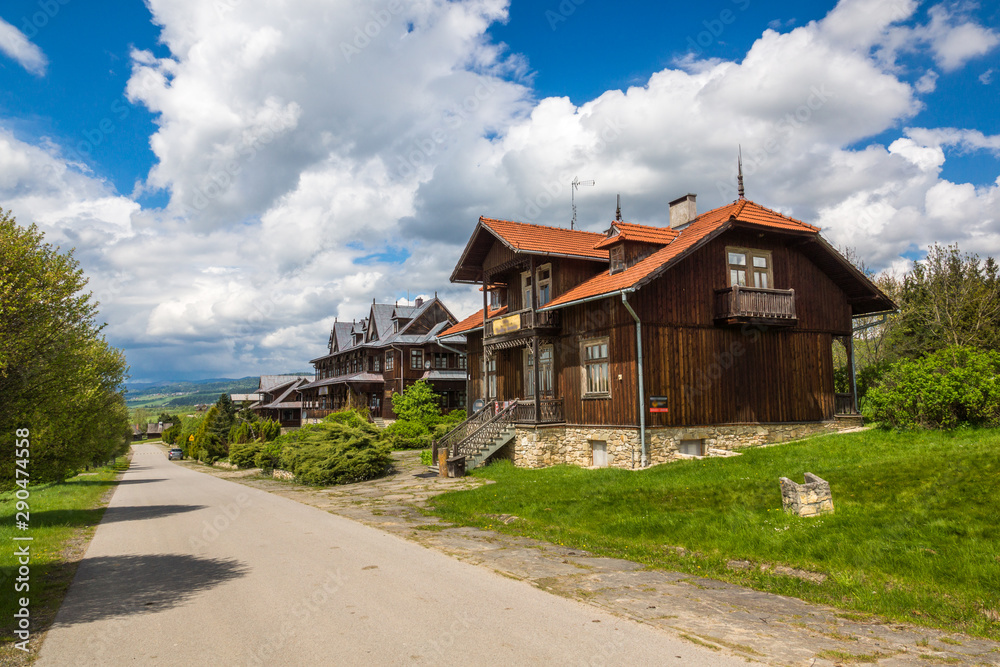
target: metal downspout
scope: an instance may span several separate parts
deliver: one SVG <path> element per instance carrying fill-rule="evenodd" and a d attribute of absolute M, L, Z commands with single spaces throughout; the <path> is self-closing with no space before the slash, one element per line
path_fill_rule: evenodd
<path fill-rule="evenodd" d="M 635 290 L 622 290 L 621 295 L 623 304 L 635 321 L 636 325 L 637 360 L 638 389 L 641 453 L 641 468 L 647 467 L 647 453 L 645 419 L 645 409 L 643 359 L 641 321 L 627 300 L 627 293 Z"/>

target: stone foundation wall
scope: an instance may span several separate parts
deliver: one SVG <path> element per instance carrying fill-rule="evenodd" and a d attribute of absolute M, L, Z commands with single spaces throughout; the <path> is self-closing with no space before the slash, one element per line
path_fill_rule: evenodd
<path fill-rule="evenodd" d="M 637 468 L 641 465 L 641 446 L 638 429 L 634 427 L 611 427 L 564 425 L 549 426 L 517 426 L 514 442 L 501 450 L 504 458 L 511 458 L 518 467 L 537 468 L 560 464 L 568 464 L 589 467 L 593 465 L 592 441 L 606 441 L 608 467 Z M 646 432 L 650 466 L 689 457 L 679 452 L 681 442 L 685 440 L 703 440 L 706 456 L 721 455 L 743 448 L 779 443 L 860 426 L 859 420 L 837 419 L 821 422 L 767 424 L 742 424 L 682 427 L 668 427 L 648 428 Z"/>

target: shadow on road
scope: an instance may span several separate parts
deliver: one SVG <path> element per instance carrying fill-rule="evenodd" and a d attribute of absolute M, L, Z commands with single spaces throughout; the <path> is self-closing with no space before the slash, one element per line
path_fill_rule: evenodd
<path fill-rule="evenodd" d="M 72 481 L 74 485 L 91 485 L 114 486 L 118 484 L 124 485 L 131 484 L 139 484 L 157 482 L 167 481 L 166 478 L 151 478 L 149 479 L 131 479 L 127 480 L 123 479 L 119 481 L 76 480 Z"/>
<path fill-rule="evenodd" d="M 153 613 L 174 607 L 207 590 L 226 582 L 246 575 L 250 570 L 246 564 L 234 559 L 214 559 L 178 554 L 157 554 L 153 555 L 132 555 L 86 558 L 80 563 L 71 592 L 64 601 L 54 625 L 68 625 L 91 622 L 114 617 L 130 617 L 138 614 Z"/>
<path fill-rule="evenodd" d="M 204 509 L 204 505 L 152 505 L 148 506 L 133 506 L 100 508 L 84 510 L 49 510 L 31 513 L 32 527 L 51 526 L 67 526 L 71 527 L 95 525 L 98 521 L 112 522 L 144 520 Z M 15 518 L 12 514 L 5 516 L 0 516 L 1 525 L 12 524 Z"/>

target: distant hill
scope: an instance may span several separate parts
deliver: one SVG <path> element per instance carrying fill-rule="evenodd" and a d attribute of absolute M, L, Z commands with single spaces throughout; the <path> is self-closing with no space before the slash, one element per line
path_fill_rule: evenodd
<path fill-rule="evenodd" d="M 164 407 L 210 403 L 214 403 L 222 393 L 253 393 L 259 385 L 259 376 L 249 376 L 240 379 L 220 378 L 192 381 L 153 383 L 138 383 L 128 386 L 126 397 L 127 403 L 130 407 L 146 406 L 153 407 Z"/>

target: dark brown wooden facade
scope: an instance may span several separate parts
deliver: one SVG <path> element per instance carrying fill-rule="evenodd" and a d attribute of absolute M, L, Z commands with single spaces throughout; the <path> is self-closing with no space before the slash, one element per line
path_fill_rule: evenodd
<path fill-rule="evenodd" d="M 445 344 L 435 336 L 457 320 L 436 297 L 412 306 L 373 303 L 368 317 L 358 322 L 334 324 L 329 343 L 329 354 L 312 360 L 316 373 L 313 381 L 303 386 L 303 419 L 308 423 L 345 408 L 365 408 L 371 418 L 396 419 L 390 398 L 420 380 L 427 381 L 441 398 L 440 407 L 445 411 L 465 408 L 467 378 L 464 338 Z"/>
<path fill-rule="evenodd" d="M 480 223 L 452 279 L 494 286 L 507 312 L 467 332 L 470 377 L 470 399 L 533 399 L 531 387 L 544 386 L 539 404 L 524 421 L 592 426 L 639 426 L 641 410 L 647 427 L 662 427 L 823 421 L 833 419 L 839 406 L 834 388 L 833 341 L 839 339 L 850 345 L 853 315 L 891 309 L 893 304 L 825 243 L 811 226 L 776 228 L 746 223 L 735 217 L 724 219 L 681 254 L 669 256 L 670 244 L 624 243 L 626 263 L 639 278 L 632 284 L 617 284 L 610 293 L 600 293 L 600 277 L 609 275 L 609 259 L 600 264 L 591 257 L 562 257 L 559 248 L 529 253 L 513 249 L 509 241 Z M 718 312 L 719 293 L 732 290 L 727 254 L 732 248 L 749 248 L 769 258 L 767 288 L 744 287 L 744 291 L 773 312 Z M 607 341 L 608 392 L 585 393 L 585 345 Z M 539 301 L 538 269 L 545 266 L 551 271 L 549 303 L 589 280 L 597 285 L 595 294 L 553 307 Z M 642 325 L 644 405 L 640 405 L 636 322 L 623 302 L 623 293 Z M 546 347 L 551 348 L 551 371 L 526 362 L 526 355 L 536 360 Z M 534 276 L 531 288 L 536 309 L 526 302 L 524 271 Z M 661 250 L 666 260 L 652 270 Z M 651 399 L 657 400 L 657 411 L 650 412 Z M 542 377 L 551 372 L 551 388 Z"/>

